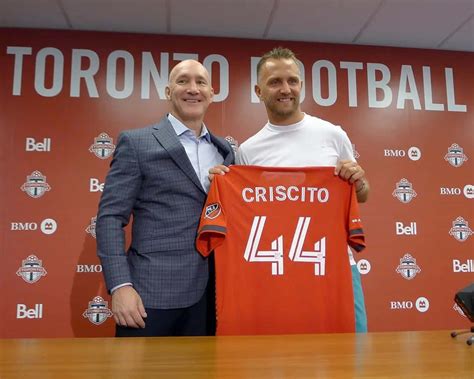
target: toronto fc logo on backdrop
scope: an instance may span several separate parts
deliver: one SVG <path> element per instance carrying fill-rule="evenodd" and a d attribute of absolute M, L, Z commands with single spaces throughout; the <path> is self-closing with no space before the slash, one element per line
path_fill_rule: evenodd
<path fill-rule="evenodd" d="M 412 255 L 407 253 L 400 259 L 400 263 L 397 268 L 396 271 L 398 273 L 405 279 L 410 280 L 414 278 L 417 274 L 421 272 L 421 271 L 420 267 L 416 264 L 416 259 L 411 256 Z"/>
<path fill-rule="evenodd" d="M 458 167 L 462 166 L 464 162 L 468 160 L 468 157 L 464 154 L 463 150 L 464 149 L 457 144 L 455 143 L 448 148 L 448 153 L 446 154 L 444 158 L 448 163 L 454 167 Z"/>
<path fill-rule="evenodd" d="M 97 157 L 101 159 L 107 159 L 112 155 L 115 150 L 115 145 L 113 144 L 113 140 L 107 133 L 103 132 L 98 137 L 94 138 L 94 143 L 89 147 L 89 151 Z"/>
<path fill-rule="evenodd" d="M 42 261 L 38 259 L 35 255 L 30 255 L 24 260 L 22 260 L 22 265 L 16 273 L 19 276 L 27 283 L 32 284 L 36 282 L 42 278 L 40 277 L 46 276 L 47 273 L 44 267 L 42 267 Z"/>
<path fill-rule="evenodd" d="M 400 180 L 401 181 L 396 183 L 396 187 L 392 194 L 396 198 L 403 203 L 408 203 L 414 198 L 418 195 L 417 194 L 414 190 L 412 184 L 407 179 L 403 178 Z"/>
<path fill-rule="evenodd" d="M 41 172 L 36 170 L 32 174 L 27 176 L 27 181 L 20 187 L 22 191 L 29 195 L 30 197 L 35 198 L 39 198 L 43 196 L 47 192 L 51 190 L 50 185 L 46 181 L 46 177 Z"/>
<path fill-rule="evenodd" d="M 449 232 L 449 235 L 453 236 L 457 241 L 463 242 L 467 240 L 471 234 L 473 234 L 472 230 L 469 228 L 468 223 L 463 217 L 457 217 L 452 223 L 452 227 Z"/>
<path fill-rule="evenodd" d="M 88 303 L 88 307 L 83 313 L 83 317 L 88 319 L 92 323 L 96 325 L 100 325 L 108 319 L 106 318 L 112 317 L 113 313 L 108 307 L 108 302 L 104 300 L 101 296 L 95 296 L 93 300 Z"/>
<path fill-rule="evenodd" d="M 85 231 L 89 234 L 94 238 L 96 238 L 96 225 L 97 217 L 95 216 L 91 218 L 91 222 L 90 223 L 85 230 Z"/>
<path fill-rule="evenodd" d="M 235 153 L 236 152 L 237 152 L 239 144 L 238 145 L 238 141 L 231 136 L 229 135 L 230 136 L 226 136 L 225 139 L 231 146 Z"/>

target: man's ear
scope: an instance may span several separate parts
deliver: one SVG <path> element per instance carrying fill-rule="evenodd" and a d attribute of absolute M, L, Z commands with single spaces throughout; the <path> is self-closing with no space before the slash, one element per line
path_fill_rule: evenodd
<path fill-rule="evenodd" d="M 169 86 L 166 86 L 165 89 L 165 95 L 167 100 L 170 100 L 171 98 L 171 91 Z"/>
<path fill-rule="evenodd" d="M 210 90 L 210 101 L 213 102 L 214 94 L 215 94 L 214 91 L 213 87 L 211 85 Z"/>
<path fill-rule="evenodd" d="M 257 83 L 254 87 L 254 90 L 258 98 L 261 99 L 261 89 L 258 85 Z"/>

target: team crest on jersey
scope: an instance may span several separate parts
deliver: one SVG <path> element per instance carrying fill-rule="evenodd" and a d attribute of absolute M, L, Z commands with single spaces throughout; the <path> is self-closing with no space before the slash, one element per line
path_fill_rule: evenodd
<path fill-rule="evenodd" d="M 466 241 L 469 237 L 469 236 L 473 234 L 472 230 L 469 228 L 468 223 L 463 217 L 457 217 L 452 223 L 452 227 L 449 232 L 449 234 L 459 241 L 462 242 Z"/>
<path fill-rule="evenodd" d="M 221 207 L 219 203 L 214 203 L 209 205 L 208 205 L 205 210 L 205 216 L 203 217 L 210 219 L 214 219 L 218 217 L 221 213 Z"/>
<path fill-rule="evenodd" d="M 417 274 L 421 272 L 421 271 L 420 267 L 416 264 L 416 259 L 411 256 L 411 254 L 406 254 L 400 259 L 400 263 L 396 270 L 396 272 L 400 274 L 404 279 L 410 280 L 414 278 Z"/>
<path fill-rule="evenodd" d="M 113 313 L 108 307 L 108 302 L 101 297 L 96 295 L 93 300 L 88 303 L 88 307 L 83 313 L 83 317 L 89 319 L 90 322 L 96 325 L 100 325 L 108 319 L 106 318 L 112 317 Z"/>
<path fill-rule="evenodd" d="M 91 218 L 91 222 L 85 230 L 88 234 L 89 234 L 94 238 L 96 238 L 96 225 L 97 217 L 95 216 Z"/>
<path fill-rule="evenodd" d="M 51 190 L 50 185 L 46 181 L 46 177 L 41 172 L 36 170 L 32 174 L 27 176 L 27 181 L 20 187 L 22 191 L 29 195 L 30 197 L 35 198 L 39 198 L 43 196 L 47 192 Z"/>
<path fill-rule="evenodd" d="M 360 155 L 356 149 L 356 148 L 355 144 L 352 144 L 352 148 L 354 157 L 356 160 L 360 157 Z"/>
<path fill-rule="evenodd" d="M 239 146 L 238 141 L 231 136 L 226 136 L 225 139 L 231 146 L 235 153 L 237 150 Z"/>
<path fill-rule="evenodd" d="M 22 260 L 22 265 L 16 273 L 19 276 L 27 283 L 32 284 L 40 280 L 42 276 L 46 276 L 47 273 L 45 269 L 42 265 L 42 261 L 38 259 L 35 255 L 30 255 L 24 260 Z"/>
<path fill-rule="evenodd" d="M 410 183 L 407 179 L 403 178 L 399 181 L 401 182 L 396 183 L 396 187 L 392 194 L 396 198 L 403 203 L 408 203 L 414 198 L 418 195 L 417 194 L 413 188 L 412 183 Z"/>
<path fill-rule="evenodd" d="M 454 167 L 458 167 L 462 166 L 463 163 L 468 160 L 468 157 L 464 154 L 463 150 L 464 149 L 457 144 L 455 143 L 448 148 L 448 152 L 445 156 L 444 158 L 448 163 Z"/>
<path fill-rule="evenodd" d="M 89 151 L 97 157 L 101 159 L 107 159 L 112 155 L 115 150 L 115 145 L 113 144 L 113 140 L 107 133 L 103 132 L 98 137 L 94 138 L 94 143 L 89 147 Z"/>

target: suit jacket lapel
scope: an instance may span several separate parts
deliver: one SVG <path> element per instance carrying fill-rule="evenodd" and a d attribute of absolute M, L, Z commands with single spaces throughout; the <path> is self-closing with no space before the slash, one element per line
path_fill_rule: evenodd
<path fill-rule="evenodd" d="M 230 144 L 224 143 L 224 141 L 210 133 L 212 143 L 217 147 L 219 151 L 223 156 L 224 160 L 223 164 L 226 165 L 234 164 L 234 154 L 232 149 L 230 146 Z"/>
<path fill-rule="evenodd" d="M 177 165 L 200 190 L 205 193 L 205 192 L 188 157 L 184 148 L 181 144 L 173 128 L 167 118 L 163 118 L 154 128 L 155 129 L 153 133 L 155 137 L 167 152 Z"/>

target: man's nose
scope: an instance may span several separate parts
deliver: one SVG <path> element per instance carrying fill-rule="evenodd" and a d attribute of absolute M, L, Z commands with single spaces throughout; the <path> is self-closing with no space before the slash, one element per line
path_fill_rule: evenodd
<path fill-rule="evenodd" d="M 190 93 L 195 94 L 199 92 L 199 88 L 196 82 L 197 81 L 191 80 L 189 83 L 187 90 Z"/>
<path fill-rule="evenodd" d="M 280 92 L 283 94 L 287 94 L 291 92 L 290 86 L 289 86 L 287 82 L 283 82 L 281 88 L 280 87 Z"/>

